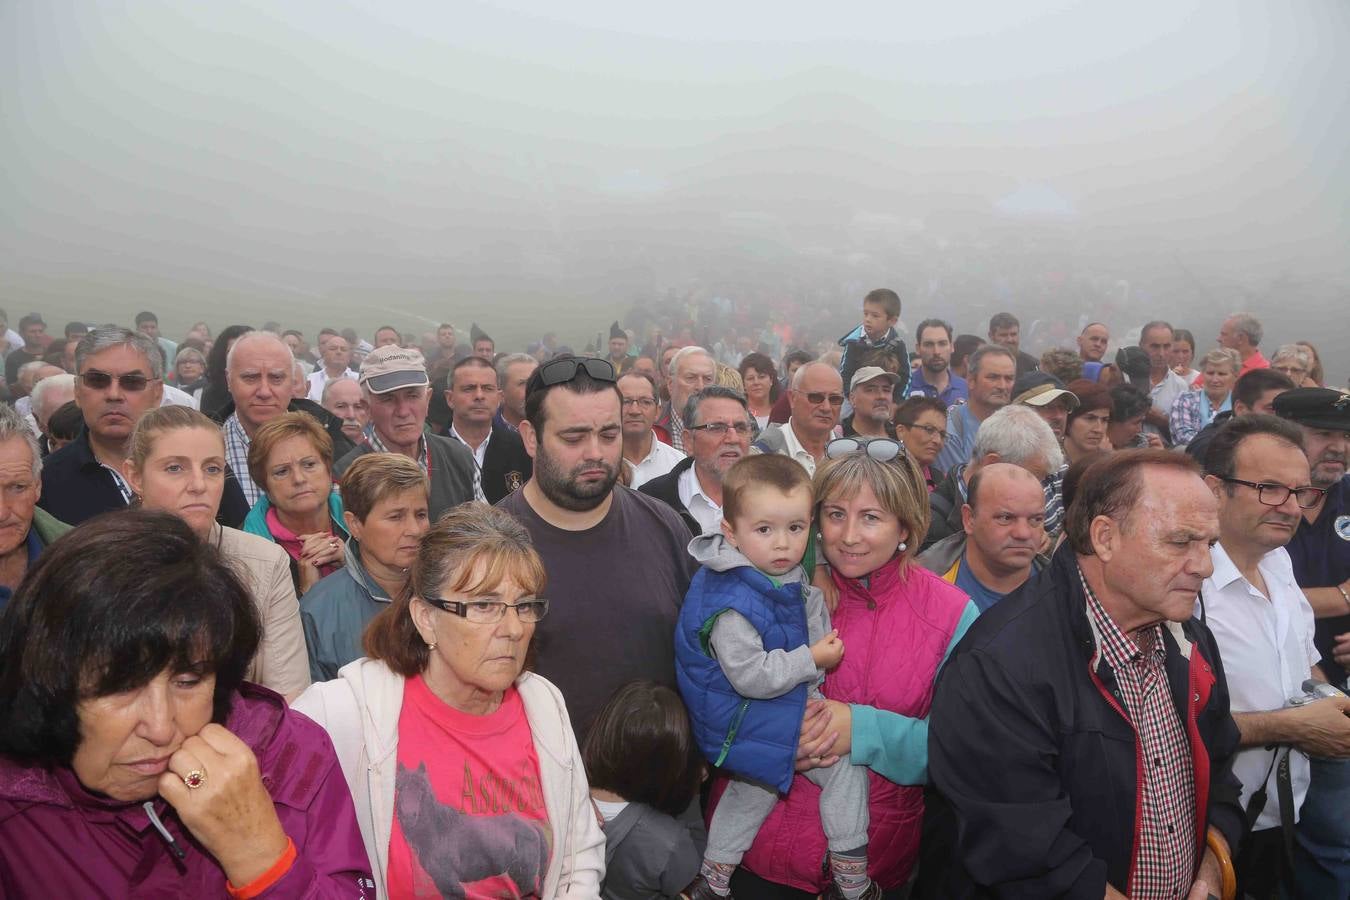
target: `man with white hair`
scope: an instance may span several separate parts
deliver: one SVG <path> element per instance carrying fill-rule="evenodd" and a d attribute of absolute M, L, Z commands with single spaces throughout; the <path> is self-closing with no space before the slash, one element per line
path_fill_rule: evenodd
<path fill-rule="evenodd" d="M 1225 319 L 1221 326 L 1217 341 L 1221 346 L 1235 350 L 1242 357 L 1242 366 L 1239 376 L 1257 368 L 1268 368 L 1270 363 L 1257 348 L 1263 336 L 1263 325 L 1249 312 L 1236 312 Z"/>
<path fill-rule="evenodd" d="M 968 502 L 968 491 L 971 480 L 983 467 L 996 462 L 1011 463 L 1027 470 L 1043 483 L 1049 475 L 1058 471 L 1063 463 L 1063 451 L 1051 428 L 1036 411 L 1026 405 L 1012 404 L 998 410 L 981 423 L 969 459 L 952 468 L 929 496 L 931 515 L 930 527 L 921 548 L 925 550 L 948 536 L 965 530 L 961 511 Z"/>
<path fill-rule="evenodd" d="M 71 528 L 37 507 L 42 487 L 41 475 L 42 462 L 35 439 L 15 410 L 0 404 L 0 493 L 5 499 L 0 508 L 0 610 L 4 607 L 30 567 L 46 546 Z"/>
<path fill-rule="evenodd" d="M 351 450 L 354 444 L 342 433 L 342 421 L 318 404 L 293 394 L 293 356 L 289 346 L 274 333 L 251 331 L 240 336 L 230 348 L 226 361 L 227 386 L 232 399 L 216 414 L 224 431 L 227 461 L 251 509 L 263 492 L 251 479 L 247 464 L 248 448 L 258 427 L 288 411 L 304 412 L 316 418 L 333 440 L 335 459 Z"/>
<path fill-rule="evenodd" d="M 45 457 L 48 428 L 48 421 L 53 413 L 63 405 L 74 400 L 75 376 L 62 372 L 42 379 L 36 383 L 30 396 L 31 408 L 31 417 Z"/>
<path fill-rule="evenodd" d="M 62 374 L 64 370 L 42 360 L 38 360 L 20 365 L 17 375 L 18 392 L 22 394 L 13 404 L 14 408 L 37 435 L 37 424 L 32 413 L 32 400 L 31 395 L 36 383 L 42 379 Z"/>
<path fill-rule="evenodd" d="M 690 396 L 715 382 L 716 363 L 709 351 L 700 346 L 688 346 L 678 350 L 670 360 L 668 385 L 670 402 L 663 415 L 652 427 L 659 439 L 680 451 L 684 451 L 684 442 L 685 425 L 681 418 Z"/>

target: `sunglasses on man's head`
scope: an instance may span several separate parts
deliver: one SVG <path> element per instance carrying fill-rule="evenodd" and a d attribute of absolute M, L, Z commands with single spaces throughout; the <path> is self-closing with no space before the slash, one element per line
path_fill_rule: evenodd
<path fill-rule="evenodd" d="M 906 452 L 902 443 L 888 438 L 862 439 L 846 437 L 831 440 L 825 447 L 826 459 L 837 459 L 865 452 L 871 458 L 879 462 L 890 462 Z"/>
<path fill-rule="evenodd" d="M 140 373 L 127 373 L 115 377 L 117 382 L 121 390 L 131 393 L 137 393 L 145 390 L 151 382 L 157 380 Z M 105 390 L 109 388 L 114 380 L 114 376 L 108 373 L 92 370 L 79 376 L 84 385 L 93 390 Z"/>
<path fill-rule="evenodd" d="M 592 380 L 616 383 L 615 369 L 611 363 L 602 359 L 587 357 L 564 357 L 547 362 L 539 366 L 531 376 L 526 388 L 527 395 L 542 387 L 549 387 L 573 381 L 583 369 Z"/>

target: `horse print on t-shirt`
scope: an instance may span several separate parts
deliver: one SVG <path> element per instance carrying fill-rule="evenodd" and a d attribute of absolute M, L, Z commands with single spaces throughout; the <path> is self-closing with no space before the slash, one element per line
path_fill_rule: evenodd
<path fill-rule="evenodd" d="M 439 801 L 433 792 L 425 764 L 412 771 L 400 764 L 397 769 L 395 814 L 408 845 L 442 897 L 463 898 L 468 892 L 465 887 L 486 879 L 508 879 L 504 896 L 541 897 L 551 849 L 550 834 L 545 822 L 524 818 L 510 811 L 496 815 L 469 815 Z"/>

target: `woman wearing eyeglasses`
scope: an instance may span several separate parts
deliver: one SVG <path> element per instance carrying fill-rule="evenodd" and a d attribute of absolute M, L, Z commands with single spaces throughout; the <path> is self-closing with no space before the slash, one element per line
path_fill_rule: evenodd
<path fill-rule="evenodd" d="M 825 677 L 825 706 L 807 713 L 798 754 L 797 771 L 834 764 L 837 756 L 848 753 L 852 764 L 869 768 L 868 875 L 886 893 L 903 891 L 912 879 L 917 860 L 927 769 L 927 717 L 938 668 L 979 613 L 963 592 L 911 562 L 930 522 L 928 495 L 920 470 L 896 440 L 843 438 L 830 442 L 813 482 L 819 527 L 819 546 L 839 596 L 831 621 L 846 649 L 841 663 Z M 827 851 L 816 795 L 801 774 L 764 823 L 731 885 L 733 896 L 790 898 L 800 891 L 817 894 L 829 885 L 819 866 Z"/>
<path fill-rule="evenodd" d="M 947 406 L 941 399 L 915 394 L 897 407 L 894 417 L 897 435 L 908 453 L 923 473 L 928 490 L 932 492 L 946 474 L 935 467 L 936 458 L 946 441 Z"/>
<path fill-rule="evenodd" d="M 312 680 L 323 681 L 335 678 L 343 665 L 362 657 L 362 633 L 371 620 L 405 592 L 419 541 L 429 528 L 427 476 L 416 462 L 400 454 L 373 453 L 356 458 L 344 473 L 339 487 L 344 523 L 350 537 L 343 551 L 343 567 L 324 577 L 302 595 L 300 608 Z"/>
<path fill-rule="evenodd" d="M 350 787 L 380 897 L 465 896 L 464 885 L 473 885 L 475 896 L 599 897 L 605 841 L 590 801 L 584 768 L 562 696 L 550 682 L 526 669 L 536 625 L 547 612 L 547 601 L 537 597 L 545 582 L 543 565 L 524 528 L 504 511 L 472 502 L 449 511 L 421 539 L 409 589 L 372 620 L 364 639 L 368 657 L 345 667 L 336 681 L 314 685 L 294 705 L 329 731 Z"/>

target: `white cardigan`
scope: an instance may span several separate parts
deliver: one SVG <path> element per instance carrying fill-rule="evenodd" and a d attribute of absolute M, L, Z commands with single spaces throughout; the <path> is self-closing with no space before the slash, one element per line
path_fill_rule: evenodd
<path fill-rule="evenodd" d="M 388 851 L 392 830 L 399 719 L 406 680 L 379 661 L 363 658 L 344 666 L 333 681 L 312 684 L 292 705 L 328 731 L 352 794 L 379 897 L 387 898 Z M 590 801 L 589 789 L 578 746 L 561 693 L 545 678 L 525 671 L 516 681 L 537 753 L 547 815 L 554 834 L 554 844 L 544 885 L 543 900 L 555 898 L 598 898 L 603 877 L 605 840 Z"/>

